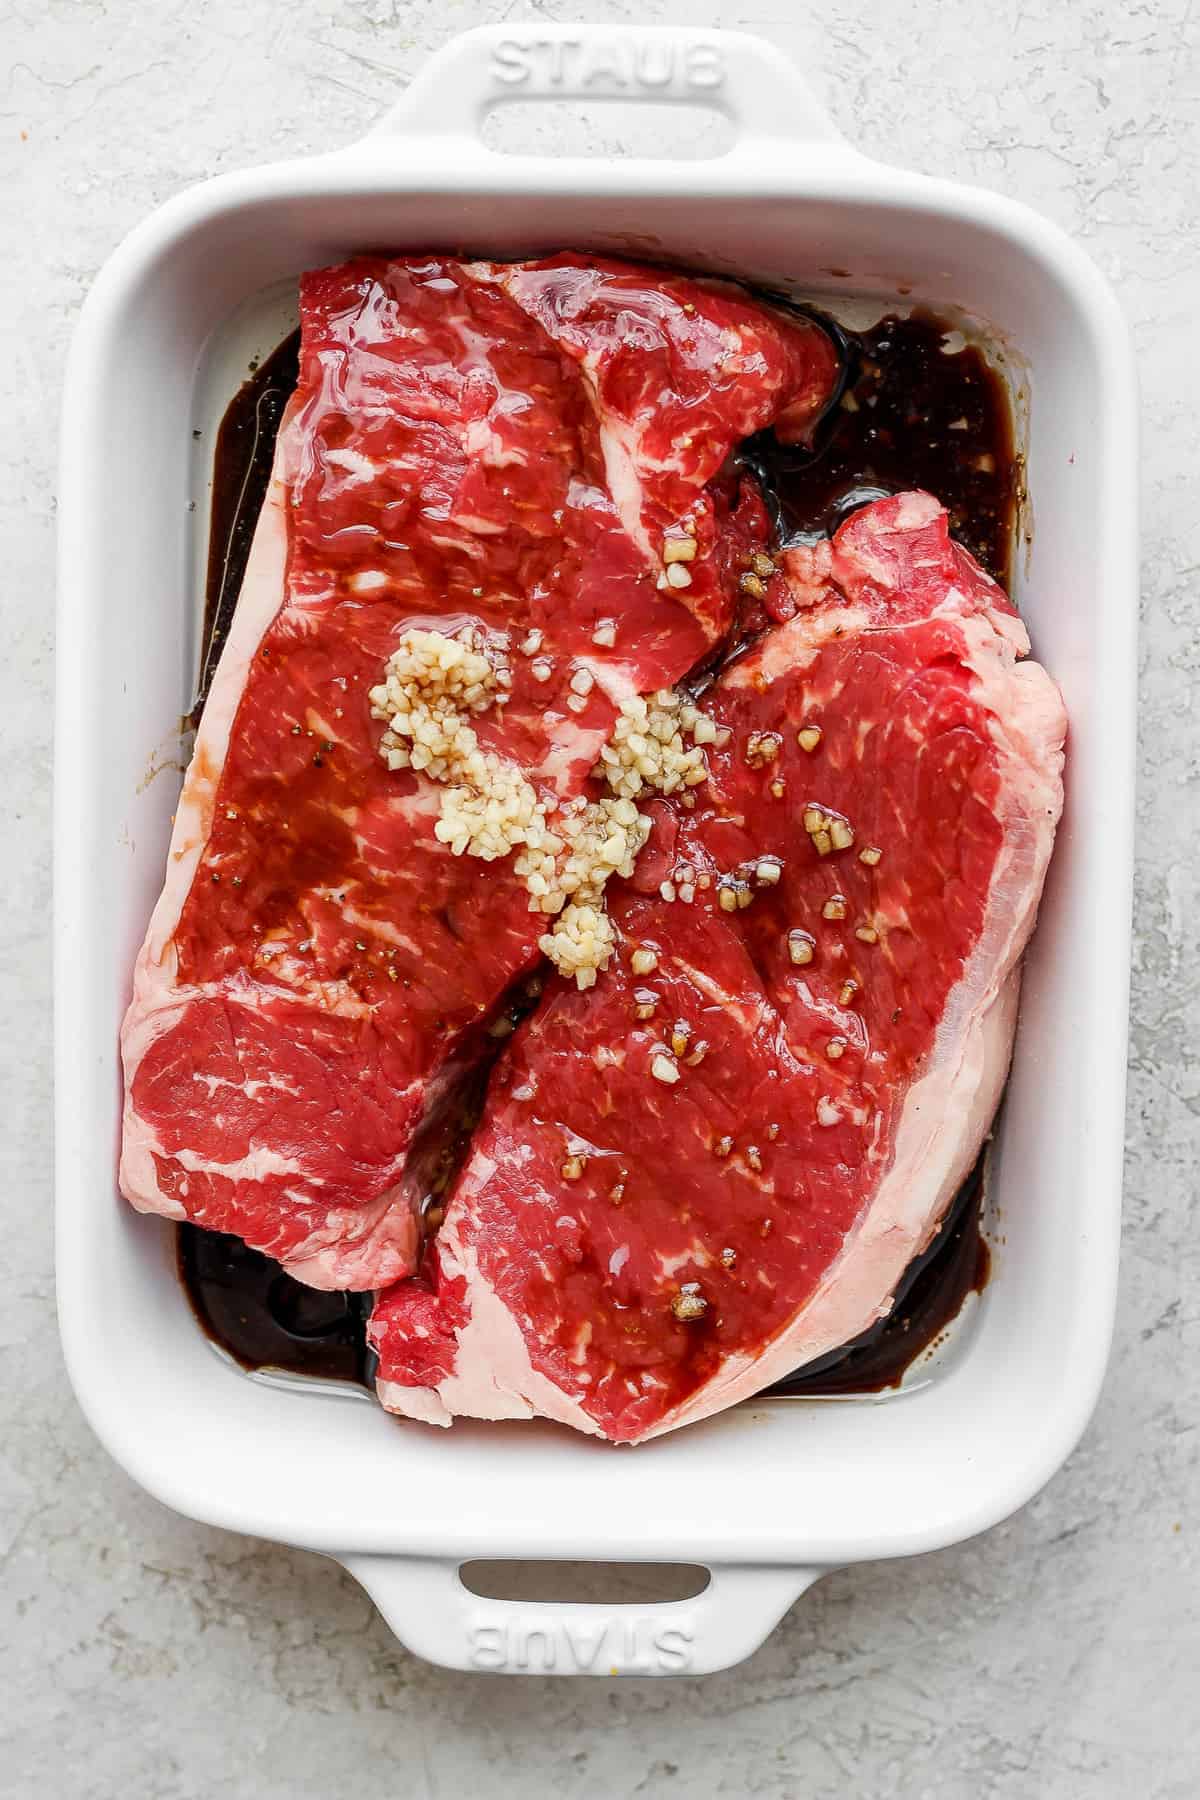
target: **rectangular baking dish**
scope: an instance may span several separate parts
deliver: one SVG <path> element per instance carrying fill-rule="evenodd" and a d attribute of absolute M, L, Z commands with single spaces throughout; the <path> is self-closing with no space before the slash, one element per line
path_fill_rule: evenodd
<path fill-rule="evenodd" d="M 449 1667 L 596 1673 L 706 1672 L 749 1655 L 804 1588 L 832 1566 L 942 1547 L 994 1524 L 1025 1502 L 1061 1464 L 1086 1424 L 1102 1378 L 1112 1322 L 1119 1226 L 1133 809 L 1136 582 L 1136 406 L 1130 347 L 1118 306 L 1091 263 L 1059 230 L 1004 198 L 871 163 L 838 137 L 798 73 L 765 42 L 732 33 L 538 26 L 476 30 L 445 46 L 367 139 L 339 152 L 221 177 L 172 200 L 130 236 L 99 275 L 81 316 L 67 375 L 61 472 L 56 853 L 57 1208 L 60 1316 L 67 1363 L 81 1406 L 113 1457 L 153 1494 L 193 1519 L 334 1555 L 362 1581 L 406 1646 Z M 889 1403 L 760 1401 L 629 1453 L 546 1426 L 458 1425 L 448 1434 L 400 1426 L 371 1405 L 250 1380 L 211 1352 L 174 1281 L 172 1229 L 121 1205 L 114 1180 L 119 1114 L 117 1035 L 133 958 L 161 880 L 196 654 L 195 534 L 197 408 L 212 404 L 213 355 L 238 317 L 263 319 L 301 269 L 371 246 L 462 249 L 500 258 L 567 247 L 666 259 L 816 296 L 956 309 L 1006 362 L 1026 439 L 1028 498 L 1016 590 L 1039 656 L 1063 686 L 1071 722 L 1067 808 L 1027 969 L 1013 1074 L 991 1164 L 996 1271 L 958 1354 L 933 1378 Z M 696 162 L 514 158 L 485 148 L 479 126 L 496 102 L 571 98 L 686 101 L 723 112 L 736 140 L 727 154 Z M 460 1583 L 459 1565 L 471 1558 L 702 1563 L 712 1576 L 699 1598 L 647 1606 L 529 1605 L 477 1598 Z"/>

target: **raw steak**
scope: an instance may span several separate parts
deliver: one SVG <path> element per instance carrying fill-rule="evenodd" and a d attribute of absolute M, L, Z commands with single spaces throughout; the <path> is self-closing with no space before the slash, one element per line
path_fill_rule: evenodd
<path fill-rule="evenodd" d="M 379 1393 L 388 1408 L 418 1418 L 545 1416 L 618 1441 L 639 1441 L 707 1416 L 852 1338 L 885 1312 L 904 1267 L 931 1239 L 991 1120 L 1007 1068 L 1015 1019 L 1019 957 L 1032 927 L 1060 808 L 1064 717 L 1057 689 L 1028 653 L 1027 633 L 1003 594 L 949 538 L 942 508 L 913 492 L 864 508 L 827 545 L 792 557 L 797 613 L 729 667 L 702 703 L 732 739 L 709 753 L 711 778 L 692 812 L 658 801 L 655 831 L 631 882 L 608 889 L 621 953 L 587 995 L 556 985 L 495 1073 L 486 1111 L 424 1272 L 380 1297 L 369 1332 L 381 1358 Z"/>
<path fill-rule="evenodd" d="M 474 721 L 481 746 L 517 763 L 543 796 L 578 794 L 623 696 L 673 681 L 705 654 L 729 624 L 736 588 L 731 546 L 746 539 L 747 503 L 720 468 L 739 439 L 770 425 L 801 438 L 834 388 L 836 352 L 818 325 L 769 311 L 733 289 L 614 264 L 497 265 L 371 258 L 303 278 L 300 380 L 279 435 L 273 479 L 176 815 L 166 881 L 137 964 L 122 1042 L 126 1081 L 121 1187 L 134 1206 L 239 1235 L 314 1286 L 365 1288 L 410 1269 L 417 1237 L 405 1161 L 414 1136 L 473 1053 L 506 988 L 535 960 L 543 926 L 510 866 L 457 858 L 433 836 L 439 795 L 423 776 L 385 768 L 367 696 L 406 631 L 478 629 L 510 666 L 509 698 Z M 662 587 L 662 532 L 687 512 L 699 546 L 689 587 Z M 596 684 L 576 707 L 568 683 L 585 668 Z"/>

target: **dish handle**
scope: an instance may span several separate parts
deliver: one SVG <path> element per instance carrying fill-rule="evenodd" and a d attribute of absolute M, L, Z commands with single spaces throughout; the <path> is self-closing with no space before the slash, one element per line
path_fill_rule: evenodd
<path fill-rule="evenodd" d="M 480 27 L 452 38 L 424 63 L 405 91 L 373 127 L 369 137 L 396 136 L 469 140 L 473 150 L 490 159 L 497 157 L 479 137 L 483 119 L 493 107 L 514 102 L 609 100 L 697 106 L 719 111 L 734 124 L 736 135 L 729 157 L 781 139 L 793 145 L 825 145 L 855 156 L 794 64 L 768 41 L 748 33 L 665 26 L 637 27 L 540 23 Z"/>
<path fill-rule="evenodd" d="M 353 1554 L 338 1559 L 363 1586 L 402 1645 L 425 1660 L 453 1670 L 541 1675 L 659 1676 L 707 1674 L 736 1665 L 757 1650 L 793 1604 L 827 1570 L 773 1566 L 711 1567 L 707 1588 L 693 1599 L 635 1604 L 534 1603 L 481 1597 L 465 1587 L 457 1560 Z"/>

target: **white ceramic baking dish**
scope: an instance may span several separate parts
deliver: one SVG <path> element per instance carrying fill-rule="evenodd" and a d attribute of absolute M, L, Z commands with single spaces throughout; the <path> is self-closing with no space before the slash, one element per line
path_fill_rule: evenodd
<path fill-rule="evenodd" d="M 68 368 L 62 460 L 56 851 L 58 1259 L 63 1344 L 80 1404 L 113 1456 L 152 1493 L 194 1519 L 333 1554 L 361 1580 L 408 1647 L 454 1668 L 645 1673 L 713 1670 L 746 1656 L 816 1576 L 836 1565 L 941 1547 L 992 1525 L 1026 1501 L 1063 1461 L 1090 1415 L 1105 1364 L 1114 1300 L 1121 1167 L 1133 794 L 1136 561 L 1135 389 L 1126 330 L 1110 293 L 1086 257 L 1052 226 L 1004 198 L 878 166 L 840 140 L 794 69 L 758 39 L 705 32 L 539 26 L 476 31 L 443 48 L 367 140 L 335 153 L 223 177 L 177 197 L 132 234 L 100 274 L 82 315 Z M 447 1434 L 397 1424 L 369 1403 L 249 1379 L 212 1352 L 175 1284 L 171 1227 L 135 1215 L 116 1198 L 117 1033 L 135 951 L 161 877 L 199 631 L 194 552 L 206 494 L 191 435 L 232 391 L 234 351 L 254 328 L 269 349 L 273 310 L 299 270 L 368 246 L 462 248 L 497 257 L 569 247 L 657 256 L 819 295 L 956 308 L 1011 374 L 1027 440 L 1029 502 L 1016 588 L 1039 655 L 1064 687 L 1071 723 L 1067 808 L 1026 976 L 1015 1067 L 991 1168 L 995 1274 L 951 1362 L 888 1403 L 761 1401 L 630 1453 L 546 1427 L 460 1424 Z M 542 160 L 493 154 L 478 133 L 496 101 L 580 97 L 687 101 L 719 109 L 733 125 L 734 148 L 707 161 Z M 457 1572 L 472 1557 L 702 1563 L 713 1575 L 700 1598 L 651 1606 L 526 1604 L 476 1598 Z"/>

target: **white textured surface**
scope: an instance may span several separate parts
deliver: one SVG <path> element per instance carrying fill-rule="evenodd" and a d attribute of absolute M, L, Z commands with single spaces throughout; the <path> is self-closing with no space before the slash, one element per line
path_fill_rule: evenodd
<path fill-rule="evenodd" d="M 54 422 L 64 347 L 89 279 L 126 229 L 171 192 L 212 172 L 354 136 L 447 32 L 494 19 L 579 16 L 553 0 L 409 0 L 14 1 L 0 12 L 0 314 L 17 328 L 4 338 L 0 505 L 6 648 L 0 666 L 4 726 L 2 1011 L 12 1049 L 3 1068 L 6 1279 L 0 1473 L 0 1790 L 17 1796 L 291 1799 L 342 1795 L 779 1796 L 1190 1800 L 1200 1785 L 1200 1396 L 1195 1166 L 1200 1158 L 1200 884 L 1187 821 L 1199 816 L 1200 746 L 1192 701 L 1200 670 L 1197 313 L 1200 309 L 1200 21 L 1190 0 L 955 0 L 845 0 L 592 4 L 590 16 L 736 25 L 771 35 L 817 72 L 845 132 L 878 156 L 1002 188 L 1040 207 L 1082 238 L 1117 285 L 1136 330 L 1145 397 L 1142 799 L 1124 1276 L 1113 1368 L 1094 1424 L 1065 1470 L 1024 1514 L 980 1541 L 921 1560 L 838 1573 L 817 1586 L 753 1662 L 723 1677 L 650 1685 L 453 1676 L 414 1662 L 399 1649 L 357 1588 L 330 1563 L 188 1525 L 143 1496 L 105 1459 L 68 1395 L 56 1344 L 51 1281 L 47 904 Z"/>

